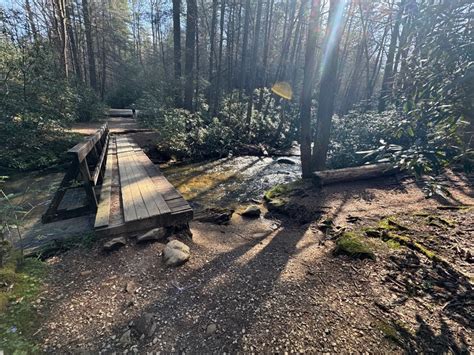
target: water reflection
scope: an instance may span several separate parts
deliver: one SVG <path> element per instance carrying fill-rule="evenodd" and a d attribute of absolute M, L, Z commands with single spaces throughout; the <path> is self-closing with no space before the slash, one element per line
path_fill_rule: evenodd
<path fill-rule="evenodd" d="M 236 207 L 240 204 L 256 199 L 260 199 L 265 191 L 276 184 L 293 181 L 299 178 L 301 170 L 299 159 L 295 157 L 289 159 L 295 163 L 290 165 L 285 157 L 276 158 L 268 157 L 240 156 L 238 157 L 224 158 L 212 161 L 195 163 L 186 165 L 163 168 L 163 172 L 170 182 L 182 193 L 184 197 L 195 205 L 227 207 Z"/>

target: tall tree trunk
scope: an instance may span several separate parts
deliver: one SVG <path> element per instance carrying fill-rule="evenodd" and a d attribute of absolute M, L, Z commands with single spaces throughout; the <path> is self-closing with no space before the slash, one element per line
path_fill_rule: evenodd
<path fill-rule="evenodd" d="M 152 46 L 153 56 L 155 57 L 157 52 L 156 27 L 156 19 L 155 8 L 155 4 L 153 0 L 150 0 L 150 18 L 151 26 L 152 42 Z"/>
<path fill-rule="evenodd" d="M 265 35 L 264 33 L 265 38 L 262 63 L 263 75 L 263 83 L 264 87 L 268 87 L 268 67 L 267 69 L 268 61 L 268 56 L 270 44 L 270 37 L 272 21 L 273 9 L 274 4 L 274 0 L 268 0 L 265 21 Z M 262 89 L 260 92 L 257 108 L 260 111 L 263 105 L 264 97 L 264 92 Z"/>
<path fill-rule="evenodd" d="M 102 100 L 104 100 L 107 75 L 107 68 L 106 64 L 107 60 L 106 45 L 106 40 L 105 31 L 102 31 L 101 46 L 101 65 L 102 63 L 101 77 L 100 96 Z M 102 19 L 103 25 L 105 28 L 106 24 L 106 12 L 105 5 L 103 5 L 102 12 Z"/>
<path fill-rule="evenodd" d="M 68 4 L 67 3 L 65 10 L 66 10 L 67 30 L 71 48 L 71 54 L 75 73 L 77 78 L 81 79 L 82 76 L 81 69 L 76 41 L 75 33 L 74 33 L 72 25 L 71 8 L 72 5 Z"/>
<path fill-rule="evenodd" d="M 227 27 L 227 31 L 228 35 L 227 34 L 226 49 L 227 73 L 226 77 L 227 85 L 227 90 L 229 93 L 232 89 L 232 84 L 233 62 L 234 35 L 235 19 L 235 0 L 230 0 L 229 5 L 230 11 L 228 17 L 229 18 Z"/>
<path fill-rule="evenodd" d="M 89 74 L 90 86 L 97 92 L 98 88 L 97 83 L 96 69 L 95 64 L 95 60 L 92 31 L 90 15 L 89 8 L 88 0 L 82 0 L 83 15 L 84 21 L 86 40 L 87 52 L 89 67 Z"/>
<path fill-rule="evenodd" d="M 30 27 L 31 32 L 33 40 L 36 42 L 38 38 L 38 34 L 34 20 L 33 11 L 32 13 L 30 2 L 29 0 L 25 0 L 25 10 L 27 15 L 29 27 Z"/>
<path fill-rule="evenodd" d="M 174 98 L 176 107 L 182 107 L 182 87 L 181 74 L 182 70 L 181 61 L 181 33 L 180 14 L 181 0 L 173 0 L 173 35 L 174 57 L 174 61 L 175 93 Z"/>
<path fill-rule="evenodd" d="M 212 13 L 210 33 L 210 43 L 209 66 L 209 72 L 208 79 L 209 83 L 208 94 L 208 101 L 210 105 L 210 112 L 212 113 L 214 110 L 213 106 L 214 100 L 214 95 L 216 94 L 214 84 L 214 69 L 215 47 L 215 39 L 217 20 L 217 14 L 218 0 L 212 0 Z"/>
<path fill-rule="evenodd" d="M 195 96 L 194 105 L 193 111 L 197 111 L 199 102 L 198 103 L 199 97 L 199 83 L 200 69 L 199 62 L 200 64 L 199 37 L 199 25 L 198 20 L 196 20 L 195 39 L 195 68 L 196 68 L 194 72 Z"/>
<path fill-rule="evenodd" d="M 223 48 L 224 30 L 225 5 L 226 6 L 225 0 L 221 0 L 220 21 L 220 28 L 219 51 L 218 60 L 217 77 L 216 90 L 214 95 L 214 99 L 213 110 L 211 111 L 213 116 L 217 115 L 217 111 L 219 108 L 219 102 L 221 89 L 222 71 Z"/>
<path fill-rule="evenodd" d="M 302 174 L 303 178 L 311 178 L 311 164 L 311 101 L 313 90 L 313 81 L 316 64 L 316 49 L 318 40 L 320 21 L 320 16 L 321 0 L 312 0 L 311 11 L 310 15 L 306 45 L 303 87 L 301 98 L 300 117 L 300 143 L 302 170 Z"/>
<path fill-rule="evenodd" d="M 320 84 L 317 115 L 316 134 L 313 150 L 313 169 L 322 171 L 325 167 L 330 137 L 332 118 L 334 111 L 334 104 L 336 93 L 338 64 L 339 46 L 343 30 L 342 22 L 343 23 L 345 0 L 331 0 L 330 5 L 328 25 L 326 32 L 324 50 L 321 63 L 322 67 L 322 74 Z"/>
<path fill-rule="evenodd" d="M 258 56 L 257 54 L 259 50 L 259 45 L 261 25 L 262 4 L 262 0 L 258 0 L 257 5 L 257 9 L 255 29 L 254 36 L 254 41 L 252 50 L 251 67 L 247 91 L 248 98 L 247 113 L 247 129 L 249 134 L 250 134 L 252 114 L 253 102 L 253 94 L 255 81 L 255 77 L 257 72 L 257 60 Z"/>
<path fill-rule="evenodd" d="M 386 107 L 387 96 L 391 95 L 393 83 L 393 67 L 395 54 L 399 33 L 399 29 L 402 17 L 404 10 L 404 0 L 402 0 L 399 7 L 393 29 L 391 35 L 390 43 L 386 61 L 380 94 L 378 106 L 379 113 L 380 112 L 384 111 Z"/>
<path fill-rule="evenodd" d="M 186 32 L 186 41 L 185 64 L 185 80 L 184 99 L 184 103 L 183 107 L 189 111 L 193 111 L 193 68 L 195 53 L 196 32 L 197 16 L 197 5 L 196 0 L 187 0 L 187 9 Z"/>
<path fill-rule="evenodd" d="M 65 8 L 65 0 L 55 0 L 55 4 L 57 20 L 58 28 L 58 36 L 60 41 L 61 53 L 60 58 L 61 56 L 61 63 L 65 77 L 68 78 L 69 71 L 68 60 L 68 43 L 67 28 Z"/>
<path fill-rule="evenodd" d="M 339 112 L 343 115 L 347 114 L 352 107 L 357 98 L 357 94 L 356 93 L 359 86 L 360 79 L 362 74 L 361 67 L 363 55 L 363 43 L 362 45 L 363 38 L 361 38 L 356 50 L 355 60 L 344 94 L 340 107 Z"/>
<path fill-rule="evenodd" d="M 245 7 L 245 13 L 243 33 L 242 53 L 241 56 L 240 80 L 239 85 L 239 100 L 243 99 L 242 98 L 242 93 L 246 85 L 247 74 L 248 52 L 249 25 L 250 23 L 250 0 L 246 0 Z"/>

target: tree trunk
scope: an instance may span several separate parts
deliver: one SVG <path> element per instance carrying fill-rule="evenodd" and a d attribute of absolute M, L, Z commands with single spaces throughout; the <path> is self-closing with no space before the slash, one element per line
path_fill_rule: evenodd
<path fill-rule="evenodd" d="M 175 93 L 174 98 L 176 107 L 182 107 L 182 96 L 181 73 L 182 70 L 181 65 L 181 35 L 180 14 L 180 10 L 181 0 L 173 0 L 173 35 L 174 57 L 174 61 Z"/>
<path fill-rule="evenodd" d="M 255 81 L 255 77 L 257 72 L 257 62 L 259 47 L 259 41 L 261 19 L 262 9 L 262 0 L 258 0 L 257 4 L 256 25 L 255 23 L 254 41 L 252 50 L 251 67 L 250 74 L 248 82 L 247 95 L 248 95 L 247 116 L 247 121 L 246 123 L 248 132 L 250 135 L 252 114 L 253 102 L 253 94 Z"/>
<path fill-rule="evenodd" d="M 217 76 L 216 90 L 214 96 L 214 102 L 213 106 L 212 115 L 215 116 L 219 107 L 219 102 L 221 89 L 222 71 L 223 46 L 224 32 L 224 27 L 225 5 L 225 0 L 221 0 L 220 23 L 220 29 L 219 50 Z"/>
<path fill-rule="evenodd" d="M 38 38 L 38 35 L 36 27 L 34 20 L 33 14 L 29 0 L 25 0 L 25 8 L 28 20 L 28 22 L 32 35 L 34 41 L 36 42 Z"/>
<path fill-rule="evenodd" d="M 378 107 L 379 112 L 386 110 L 386 105 L 387 97 L 391 95 L 393 83 L 393 67 L 395 54 L 399 33 L 399 29 L 404 7 L 404 0 L 401 1 L 399 10 L 398 10 L 396 19 L 391 35 L 390 43 L 386 61 L 379 100 Z"/>
<path fill-rule="evenodd" d="M 300 143 L 302 170 L 302 174 L 303 178 L 312 178 L 311 159 L 311 101 L 313 90 L 313 81 L 316 63 L 316 49 L 318 41 L 320 16 L 321 0 L 312 0 L 312 3 L 307 35 L 305 61 L 304 71 L 303 88 L 301 97 L 300 118 Z"/>
<path fill-rule="evenodd" d="M 65 77 L 68 78 L 69 71 L 68 62 L 68 40 L 67 31 L 65 1 L 63 0 L 55 0 L 55 4 L 58 27 L 58 35 L 60 42 L 61 52 L 60 56 L 61 58 L 61 63 Z"/>
<path fill-rule="evenodd" d="M 82 0 L 82 4 L 84 21 L 86 40 L 87 52 L 89 67 L 89 74 L 90 86 L 97 92 L 98 89 L 97 84 L 97 80 L 95 63 L 95 59 L 93 45 L 93 41 L 91 24 L 89 8 L 88 0 Z"/>
<path fill-rule="evenodd" d="M 71 11 L 71 5 L 67 4 L 65 9 L 66 11 L 67 31 L 70 43 L 71 49 L 71 53 L 73 64 L 74 69 L 77 79 L 81 79 L 82 75 L 81 70 L 78 53 L 76 42 L 75 34 L 73 30 L 72 24 Z"/>
<path fill-rule="evenodd" d="M 313 179 L 315 183 L 320 186 L 343 182 L 363 180 L 393 175 L 400 171 L 399 169 L 395 169 L 392 164 L 388 163 L 368 165 L 355 167 L 331 170 L 318 171 L 313 173 Z"/>
<path fill-rule="evenodd" d="M 324 50 L 321 63 L 322 67 L 322 74 L 320 84 L 318 103 L 316 131 L 316 137 L 313 149 L 313 169 L 322 171 L 325 167 L 329 144 L 332 118 L 334 111 L 334 103 L 336 94 L 338 63 L 339 46 L 343 30 L 342 21 L 344 10 L 345 0 L 331 0 L 330 5 L 328 25 L 326 32 Z"/>
<path fill-rule="evenodd" d="M 218 0 L 212 0 L 212 13 L 210 33 L 210 43 L 209 66 L 209 72 L 208 79 L 209 83 L 208 94 L 208 101 L 210 105 L 210 112 L 212 113 L 214 110 L 213 106 L 214 100 L 214 96 L 217 92 L 213 91 L 214 87 L 214 69 L 215 47 L 215 39 L 217 20 L 217 14 Z"/>
<path fill-rule="evenodd" d="M 193 113 L 193 68 L 195 53 L 196 32 L 197 14 L 197 5 L 196 0 L 187 0 L 187 9 L 186 32 L 186 41 L 185 64 L 185 80 L 184 99 L 184 103 L 183 107 Z"/>
<path fill-rule="evenodd" d="M 267 66 L 268 62 L 268 58 L 270 39 L 272 20 L 274 0 L 268 0 L 266 15 L 265 20 L 265 38 L 263 54 L 263 61 L 262 65 L 263 75 L 263 86 L 266 87 L 268 86 L 268 70 Z M 264 93 L 262 89 L 260 92 L 257 108 L 260 111 L 263 105 L 264 97 Z"/>
<path fill-rule="evenodd" d="M 249 27 L 250 21 L 250 0 L 246 0 L 245 11 L 243 34 L 242 52 L 241 59 L 240 77 L 239 86 L 239 100 L 242 100 L 242 93 L 246 85 L 247 74 L 248 50 Z"/>

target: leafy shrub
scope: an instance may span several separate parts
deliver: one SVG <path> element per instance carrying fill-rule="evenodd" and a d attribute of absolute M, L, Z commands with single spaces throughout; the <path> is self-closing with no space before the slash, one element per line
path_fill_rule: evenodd
<path fill-rule="evenodd" d="M 103 117 L 105 113 L 105 106 L 99 99 L 93 90 L 89 87 L 79 82 L 75 88 L 76 93 L 75 98 L 76 104 L 75 113 L 77 120 L 83 122 L 96 121 Z"/>
<path fill-rule="evenodd" d="M 222 98 L 221 108 L 216 117 L 210 117 L 209 109 L 202 96 L 198 101 L 198 110 L 194 114 L 183 109 L 169 108 L 168 104 L 160 93 L 154 91 L 145 93 L 142 99 L 137 102 L 140 112 L 139 118 L 146 127 L 156 128 L 159 138 L 156 143 L 158 150 L 184 159 L 184 157 L 198 159 L 227 155 L 231 151 L 237 151 L 246 144 L 265 144 L 275 147 L 287 144 L 294 139 L 295 132 L 290 129 L 294 123 L 292 119 L 294 107 L 292 106 L 286 108 L 289 112 L 286 117 L 280 118 L 281 106 L 274 98 L 270 99 L 271 95 L 268 90 L 264 90 L 261 111 L 256 108 L 259 101 L 260 91 L 256 89 L 254 97 L 254 107 L 249 131 L 246 120 L 248 104 L 247 100 L 238 101 L 236 92 Z"/>
<path fill-rule="evenodd" d="M 376 148 L 380 145 L 380 139 L 393 140 L 395 138 L 389 128 L 391 128 L 391 122 L 400 120 L 399 115 L 396 111 L 387 111 L 380 113 L 374 111 L 366 112 L 362 112 L 354 110 L 343 116 L 334 116 L 330 142 L 328 166 L 331 168 L 340 168 L 361 165 L 365 162 L 363 155 L 357 153 Z"/>
<path fill-rule="evenodd" d="M 65 151 L 78 140 L 77 136 L 72 134 L 64 134 L 63 128 L 78 120 L 94 120 L 103 114 L 103 107 L 94 92 L 82 84 L 78 84 L 74 80 L 66 81 L 55 65 L 53 50 L 46 45 L 29 45 L 25 44 L 19 48 L 6 41 L 0 41 L 0 72 L 9 74 L 0 83 L 0 168 L 6 168 L 22 170 L 40 168 L 60 162 L 65 156 Z"/>
<path fill-rule="evenodd" d="M 74 145 L 80 140 L 80 136 L 76 134 L 66 133 L 56 125 L 46 123 L 34 116 L 30 116 L 23 118 L 17 118 L 12 122 L 0 124 L 0 141 L 2 142 L 0 152 L 0 169 L 28 170 L 47 167 L 65 161 L 66 157 L 66 151 Z"/>

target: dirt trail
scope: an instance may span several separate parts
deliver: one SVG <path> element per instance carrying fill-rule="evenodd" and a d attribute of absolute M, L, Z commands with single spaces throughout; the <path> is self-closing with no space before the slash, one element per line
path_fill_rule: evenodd
<path fill-rule="evenodd" d="M 110 132 L 118 134 L 124 133 L 132 131 L 136 132 L 139 131 L 148 131 L 140 126 L 138 121 L 130 117 L 109 117 L 109 118 L 96 122 L 89 122 L 75 123 L 70 129 L 72 132 L 86 135 L 90 135 L 94 133 L 98 129 L 106 122 L 108 122 Z"/>
<path fill-rule="evenodd" d="M 390 181 L 372 181 L 308 191 L 302 196 L 293 196 L 295 202 L 326 207 L 325 212 L 302 226 L 291 219 L 244 219 L 235 215 L 229 225 L 217 225 L 195 222 L 191 224 L 194 239 L 186 241 L 191 247 L 192 259 L 183 266 L 175 269 L 165 269 L 159 256 L 165 245 L 158 243 L 141 246 L 132 244 L 111 254 L 102 254 L 98 248 L 91 250 L 75 250 L 51 259 L 51 275 L 38 307 L 44 321 L 36 337 L 46 352 L 73 352 L 84 350 L 113 352 L 125 350 L 142 353 L 153 350 L 197 352 L 278 351 L 403 353 L 409 351 L 469 353 L 473 351 L 473 300 L 472 283 L 458 274 L 458 267 L 466 274 L 473 274 L 473 264 L 455 251 L 455 244 L 472 251 L 473 209 L 443 210 L 436 208 L 447 202 L 472 205 L 474 201 L 471 182 L 460 175 L 450 175 L 451 201 L 426 200 L 417 185 L 409 181 L 397 185 Z M 454 246 L 445 250 L 434 239 L 431 247 L 452 263 L 452 269 L 431 261 L 426 256 L 401 246 L 394 247 L 378 239 L 370 241 L 376 255 L 376 261 L 358 260 L 333 255 L 334 240 L 320 230 L 320 221 L 331 216 L 337 225 L 358 230 L 394 213 L 414 231 L 413 236 L 443 235 L 443 245 Z M 427 225 L 419 228 L 408 218 L 421 211 L 451 219 L 453 226 L 448 229 Z"/>

